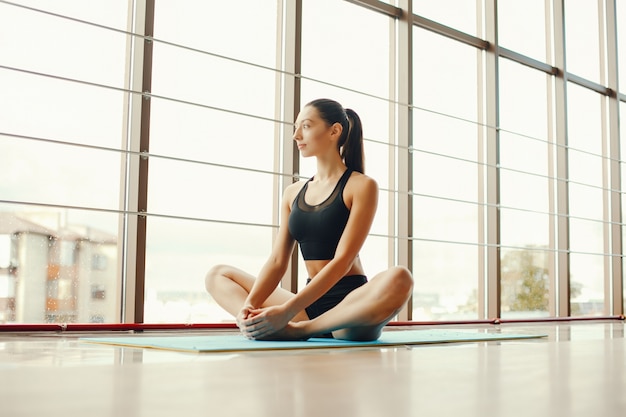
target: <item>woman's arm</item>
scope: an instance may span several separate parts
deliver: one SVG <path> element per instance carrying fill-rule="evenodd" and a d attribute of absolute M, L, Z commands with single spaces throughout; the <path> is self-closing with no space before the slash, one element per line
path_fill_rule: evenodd
<path fill-rule="evenodd" d="M 258 276 L 244 304 L 244 308 L 260 308 L 267 298 L 269 297 L 279 284 L 286 271 L 295 246 L 295 242 L 288 229 L 288 220 L 291 209 L 291 203 L 295 194 L 302 185 L 296 183 L 288 187 L 283 194 L 281 213 L 281 222 L 275 242 L 270 256 L 260 271 Z"/>

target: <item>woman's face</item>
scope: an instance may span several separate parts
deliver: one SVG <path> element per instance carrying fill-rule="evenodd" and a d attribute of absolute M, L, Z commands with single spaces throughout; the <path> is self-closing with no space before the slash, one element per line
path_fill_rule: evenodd
<path fill-rule="evenodd" d="M 332 149 L 336 149 L 337 131 L 339 124 L 330 126 L 320 117 L 316 108 L 311 106 L 306 106 L 301 111 L 297 118 L 294 128 L 295 128 L 293 136 L 300 152 L 303 157 L 320 155 Z"/>

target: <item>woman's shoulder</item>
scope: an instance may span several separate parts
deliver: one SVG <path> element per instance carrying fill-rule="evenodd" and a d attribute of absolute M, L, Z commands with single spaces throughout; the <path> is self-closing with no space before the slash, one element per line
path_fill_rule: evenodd
<path fill-rule="evenodd" d="M 351 175 L 344 189 L 344 201 L 347 207 L 351 210 L 355 201 L 359 201 L 367 205 L 374 204 L 378 198 L 378 184 L 373 178 L 359 172 L 354 171 Z"/>
<path fill-rule="evenodd" d="M 293 193 L 297 194 L 307 182 L 309 180 L 305 179 L 301 179 L 289 185 L 285 188 L 285 193 L 289 193 L 289 194 Z"/>
<path fill-rule="evenodd" d="M 378 185 L 375 179 L 365 174 L 355 171 L 353 171 L 347 184 L 346 187 L 350 187 L 356 191 L 361 192 L 370 190 L 373 191 L 378 191 Z"/>
<path fill-rule="evenodd" d="M 286 187 L 283 193 L 283 200 L 288 202 L 290 206 L 297 195 L 306 183 L 308 180 L 304 179 L 291 184 Z"/>

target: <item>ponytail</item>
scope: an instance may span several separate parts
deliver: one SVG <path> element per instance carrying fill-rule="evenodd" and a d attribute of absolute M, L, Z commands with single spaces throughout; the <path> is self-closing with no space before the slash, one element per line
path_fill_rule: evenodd
<path fill-rule="evenodd" d="M 307 106 L 311 106 L 316 108 L 321 118 L 330 125 L 337 123 L 342 124 L 342 133 L 338 143 L 339 152 L 345 164 L 350 169 L 364 174 L 363 132 L 361 120 L 356 112 L 351 109 L 344 109 L 342 105 L 333 100 L 327 99 L 317 99 L 307 104 Z"/>
<path fill-rule="evenodd" d="M 340 153 L 347 167 L 363 174 L 364 172 L 363 134 L 361 121 L 357 113 L 351 109 L 345 109 L 349 125 L 347 132 L 347 134 L 342 134 L 343 144 L 340 139 Z"/>

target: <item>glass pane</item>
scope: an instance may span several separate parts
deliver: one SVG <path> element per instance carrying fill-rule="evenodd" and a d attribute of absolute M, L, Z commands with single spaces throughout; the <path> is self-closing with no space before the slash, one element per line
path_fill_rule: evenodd
<path fill-rule="evenodd" d="M 479 248 L 473 244 L 465 245 L 437 242 L 442 241 L 473 243 L 478 240 L 478 166 L 476 162 L 476 140 L 477 128 L 472 124 L 426 113 L 415 112 L 415 142 L 418 149 L 413 152 L 413 171 L 414 211 L 413 236 L 426 241 L 414 241 L 414 276 L 419 277 L 420 285 L 415 285 L 413 319 L 418 320 L 476 318 L 478 314 L 477 293 Z M 433 151 L 421 151 L 422 146 Z M 428 282 L 424 283 L 422 277 L 427 277 Z"/>
<path fill-rule="evenodd" d="M 600 66 L 601 55 L 599 47 L 600 43 L 600 38 L 598 2 L 592 1 L 566 0 L 564 5 L 566 40 L 566 59 L 567 65 L 566 70 L 571 73 L 598 83 L 601 81 Z"/>
<path fill-rule="evenodd" d="M 158 40 L 199 50 L 209 54 L 215 54 L 246 61 L 272 68 L 276 66 L 276 38 L 277 0 L 239 0 L 235 2 L 225 2 L 197 0 L 186 0 L 184 8 L 176 1 L 157 1 L 155 8 L 155 16 L 154 35 L 157 40 L 155 46 L 159 44 Z M 226 81 L 230 78 L 218 73 L 198 71 L 198 68 L 192 68 L 195 74 L 206 74 L 205 81 L 209 78 Z M 184 71 L 185 66 L 179 63 L 178 67 Z M 191 53 L 197 59 L 197 50 Z M 254 40 L 254 47 L 249 43 Z"/>
<path fill-rule="evenodd" d="M 549 252 L 527 249 L 525 250 L 503 250 L 501 262 L 501 309 L 503 318 L 515 318 L 544 317 L 549 315 L 549 273 L 552 257 Z"/>
<path fill-rule="evenodd" d="M 277 65 L 278 3 L 274 0 L 248 0 L 239 2 L 234 15 L 232 3 L 194 1 L 182 8 L 175 2 L 157 2 L 155 9 L 155 35 L 152 84 L 154 97 L 151 104 L 150 147 L 148 203 L 149 216 L 147 226 L 145 317 L 148 322 L 216 322 L 233 319 L 212 301 L 204 287 L 204 277 L 209 268 L 218 264 L 231 264 L 256 275 L 271 251 L 274 223 L 273 212 L 278 200 L 276 175 L 279 144 L 276 139 L 281 124 L 276 119 L 277 72 L 271 69 Z M 250 48 L 250 39 L 254 39 L 254 48 Z M 182 218 L 162 218 L 160 215 Z"/>
<path fill-rule="evenodd" d="M 0 138 L 0 193 L 6 203 L 0 205 L 0 236 L 4 236 L 0 249 L 3 253 L 4 265 L 0 265 L 0 322 L 36 323 L 51 322 L 118 322 L 121 290 L 118 229 L 122 218 L 118 211 L 122 205 L 120 194 L 124 122 L 124 81 L 126 77 L 126 35 L 107 28 L 126 30 L 128 1 L 96 1 L 87 3 L 80 1 L 22 1 L 25 5 L 66 16 L 70 19 L 10 4 L 0 4 L 0 51 L 4 65 L 13 69 L 2 69 L 0 76 L 2 134 Z M 10 242 L 8 266 L 6 260 L 7 238 Z M 73 19 L 81 19 L 107 27 L 78 22 Z"/>
<path fill-rule="evenodd" d="M 443 24 L 474 36 L 479 36 L 480 30 L 477 26 L 476 15 L 477 17 L 477 2 L 464 0 L 440 0 L 436 1 L 426 0 L 413 0 L 413 13 L 426 18 Z"/>
<path fill-rule="evenodd" d="M 47 17 L 72 25 L 75 23 L 65 19 L 47 15 L 40 12 L 43 11 L 70 17 L 76 19 L 101 25 L 118 30 L 126 31 L 128 24 L 128 0 L 93 0 L 86 4 L 83 0 L 56 0 L 53 2 L 46 0 L 18 0 L 20 1 L 11 2 L 37 10 L 30 10 L 22 9 L 31 22 L 39 16 L 42 18 Z M 17 13 L 20 8 L 9 4 L 5 6 L 3 3 L 2 7 L 9 7 Z M 83 26 L 84 23 L 75 22 Z M 5 15 L 4 10 L 0 15 Z"/>
<path fill-rule="evenodd" d="M 478 177 L 480 166 L 478 162 L 478 127 L 474 122 L 478 119 L 477 60 L 479 56 L 476 49 L 419 28 L 414 28 L 413 98 L 416 107 L 413 112 L 413 206 L 413 235 L 416 239 L 413 245 L 413 272 L 419 283 L 414 289 L 413 318 L 417 320 L 476 319 L 478 315 L 478 264 L 480 249 L 477 245 L 479 228 Z M 414 2 L 414 13 L 454 26 L 454 18 L 465 16 L 457 22 L 466 22 L 475 16 L 475 3 L 459 2 Z M 446 14 L 429 14 L 447 9 Z M 428 63 L 424 63 L 423 57 L 429 57 Z"/>
<path fill-rule="evenodd" d="M 43 142 L 0 135 L 0 142 L 2 150 L 0 154 L 0 188 L 2 199 L 20 202 L 87 207 L 114 210 L 119 209 L 119 200 L 121 159 L 119 153 L 78 147 L 51 142 Z"/>
<path fill-rule="evenodd" d="M 534 250 L 534 248 L 549 248 L 549 189 L 547 157 L 548 146 L 545 142 L 511 134 L 501 132 L 500 149 L 503 168 L 500 173 L 501 211 L 501 243 L 503 247 L 501 254 L 501 315 L 506 318 L 544 316 L 549 314 L 549 273 L 553 258 L 549 253 Z M 502 112 L 504 121 L 520 104 L 509 101 L 508 106 L 502 105 Z M 526 171 L 538 174 L 531 175 L 520 172 L 506 170 L 506 166 L 521 171 Z M 530 108 L 534 107 L 533 100 L 522 104 Z M 540 116 L 538 125 L 533 127 L 539 131 L 542 124 Z M 515 119 L 510 117 L 511 126 L 515 126 Z M 545 97 L 538 104 L 540 108 L 545 102 Z M 533 129 L 532 123 L 525 129 L 529 131 Z M 505 207 L 518 208 L 513 210 Z M 529 248 L 521 250 L 515 248 Z"/>
<path fill-rule="evenodd" d="M 109 29 L 80 22 L 41 12 L 36 10 L 56 13 L 76 19 L 81 19 L 116 29 L 125 30 L 127 25 L 128 0 L 97 0 L 86 2 L 79 0 L 63 0 L 52 2 L 43 0 L 33 1 L 23 0 L 18 3 L 38 9 L 32 10 L 9 4 L 0 4 L 0 49 L 2 53 L 2 64 L 9 67 L 112 86 L 124 87 L 124 67 L 127 37 L 122 33 Z M 49 91 L 38 91 L 37 100 L 49 95 Z"/>
<path fill-rule="evenodd" d="M 164 219 L 153 216 L 148 217 L 146 259 L 146 322 L 217 322 L 227 320 L 229 316 L 211 300 L 204 288 L 204 276 L 210 267 L 219 264 L 231 264 L 255 274 L 259 271 L 268 254 L 272 244 L 273 176 L 258 173 L 154 158 L 150 161 L 149 208 L 152 213 L 208 219 L 208 223 L 196 222 L 179 219 Z M 227 225 L 221 222 L 262 224 L 268 227 Z M 193 184 L 184 188 L 180 184 Z M 235 193 L 231 190 L 246 190 Z M 256 208 L 250 211 L 251 204 Z"/>
<path fill-rule="evenodd" d="M 478 319 L 478 270 L 479 248 L 474 245 L 467 245 L 421 241 L 417 240 L 413 244 L 414 251 L 413 260 L 413 273 L 416 278 L 416 283 L 413 295 L 413 320 L 459 320 Z"/>
<path fill-rule="evenodd" d="M 478 184 L 477 177 L 478 169 L 476 163 L 470 162 L 432 155 L 416 151 L 413 155 L 413 167 L 414 171 L 413 186 L 414 192 L 419 195 L 429 195 L 462 200 L 470 202 L 476 202 L 478 197 Z"/>
<path fill-rule="evenodd" d="M 497 3 L 498 7 L 498 41 L 500 45 L 508 49 L 528 56 L 543 62 L 550 62 L 548 57 L 546 57 L 546 25 L 545 18 L 546 0 L 526 0 L 522 2 L 516 1 L 501 1 Z"/>
<path fill-rule="evenodd" d="M 381 97 L 389 97 L 389 65 L 391 54 L 390 26 L 392 21 L 389 17 L 343 0 L 304 0 L 303 5 L 302 40 L 302 74 L 306 77 Z M 312 98 L 325 97 L 320 92 Z M 338 100 L 334 95 L 326 97 Z M 304 104 L 311 100 L 302 100 Z M 351 103 L 342 103 L 350 107 Z"/>
<path fill-rule="evenodd" d="M 270 172 L 274 171 L 275 131 L 280 125 L 276 122 L 216 110 L 155 98 L 151 103 L 150 154 L 180 158 L 192 161 L 254 169 Z"/>
<path fill-rule="evenodd" d="M 47 140 L 84 144 L 119 149 L 122 144 L 124 93 L 114 90 L 5 69 L 0 69 L 0 90 L 3 96 L 0 102 L 0 110 L 3 132 Z M 125 71 L 123 54 L 106 63 L 111 73 L 115 73 L 121 78 L 118 87 L 122 87 L 121 80 Z M 64 62 L 69 67 L 76 65 L 76 60 L 69 60 Z M 107 48 L 119 50 L 119 44 L 114 42 Z M 80 74 L 81 79 L 90 79 L 90 73 Z M 5 16 L 0 13 L 0 27 Z M 19 35 L 13 34 L 11 38 L 20 39 Z M 28 44 L 23 46 L 28 51 Z"/>
<path fill-rule="evenodd" d="M 588 254 L 572 253 L 570 256 L 571 280 L 570 289 L 571 311 L 571 316 L 597 316 L 604 315 L 604 289 L 603 285 L 604 267 L 604 256 Z M 595 227 L 592 224 L 590 228 Z"/>
<path fill-rule="evenodd" d="M 622 211 L 621 214 L 622 224 L 621 228 L 622 238 L 622 253 L 624 253 L 626 246 L 626 227 L 624 224 L 624 219 L 626 219 L 626 195 L 623 191 L 626 186 L 626 163 L 622 162 L 620 163 L 621 181 L 621 207 Z M 624 161 L 626 158 L 626 123 L 622 122 L 626 120 L 626 104 L 620 102 L 620 140 L 620 161 Z M 623 289 L 624 311 L 626 311 L 626 280 L 623 279 Z M 626 276 L 626 262 L 622 262 L 623 276 Z"/>
<path fill-rule="evenodd" d="M 567 84 L 568 130 L 568 146 L 579 151 L 583 151 L 597 155 L 602 155 L 602 123 L 601 110 L 605 100 L 603 96 L 590 90 L 570 82 Z"/>
<path fill-rule="evenodd" d="M 604 246 L 603 243 L 603 223 L 599 221 L 593 221 L 584 219 L 572 218 L 570 220 L 570 249 L 574 252 L 583 252 L 597 254 L 603 253 Z M 591 282 L 596 281 L 601 284 L 603 280 L 602 276 L 591 276 L 585 275 L 587 282 Z"/>
<path fill-rule="evenodd" d="M 365 271 L 369 278 L 373 277 L 377 274 L 388 269 L 390 264 L 389 257 L 389 248 L 393 246 L 393 239 L 383 236 L 369 236 L 362 248 L 360 255 Z"/>
<path fill-rule="evenodd" d="M 444 115 L 416 109 L 413 113 L 413 125 L 415 133 L 413 138 L 414 146 L 416 152 L 422 152 L 442 156 L 464 160 L 476 161 L 478 157 L 478 146 L 477 133 L 478 129 L 476 124 Z"/>
<path fill-rule="evenodd" d="M 513 176 L 520 175 L 528 177 L 533 176 L 545 181 L 549 175 L 549 149 L 551 145 L 548 142 L 506 132 L 501 130 L 499 143 L 500 147 L 500 164 L 502 168 L 501 174 Z M 522 192 L 524 188 L 511 187 L 504 183 L 501 178 L 502 192 Z M 541 199 L 547 198 L 548 188 L 543 188 L 540 190 L 532 190 L 533 194 L 541 190 Z"/>
<path fill-rule="evenodd" d="M 150 162 L 150 174 L 148 204 L 150 213 L 225 221 L 271 224 L 271 218 L 273 203 L 273 175 L 216 167 L 210 165 L 194 164 L 157 158 L 152 158 Z M 243 192 L 232 192 L 239 189 Z"/>
<path fill-rule="evenodd" d="M 506 59 L 500 59 L 499 64 L 499 75 L 500 79 L 499 92 L 499 119 L 500 127 L 505 130 L 501 137 L 501 146 L 506 145 L 516 146 L 516 150 L 520 151 L 527 147 L 533 149 L 529 153 L 540 152 L 533 165 L 541 167 L 530 171 L 539 173 L 545 173 L 547 169 L 546 153 L 548 148 L 546 144 L 548 136 L 548 93 L 546 85 L 547 75 L 541 72 Z M 515 163 L 509 152 L 505 152 L 501 157 L 506 157 L 508 166 Z M 528 136 L 528 138 L 504 136 L 505 132 Z M 529 162 L 534 162 L 531 158 L 525 157 L 520 165 L 525 165 Z"/>
<path fill-rule="evenodd" d="M 378 181 L 379 188 L 388 188 L 390 184 L 391 178 L 390 180 L 389 165 L 390 157 L 393 153 L 395 148 L 391 144 L 380 143 L 366 140 L 364 141 L 365 169 L 365 173 Z"/>
<path fill-rule="evenodd" d="M 604 261 L 600 254 L 604 253 L 604 230 L 603 180 L 602 137 L 603 127 L 601 115 L 602 97 L 596 92 L 568 83 L 568 142 L 571 149 L 568 153 L 568 168 L 571 181 L 569 185 L 570 235 L 570 268 L 571 274 L 570 295 L 572 315 L 601 314 L 604 296 Z M 598 300 L 600 300 L 600 306 L 598 311 Z"/>
<path fill-rule="evenodd" d="M 538 248 L 550 248 L 550 186 L 549 155 L 550 145 L 548 140 L 546 75 L 508 60 L 500 60 L 500 139 L 499 143 L 500 157 L 500 201 L 502 206 L 500 221 L 500 239 L 504 249 L 501 253 L 502 283 L 501 299 L 503 316 L 530 316 L 548 314 L 548 263 L 551 259 L 542 251 L 532 250 Z M 529 300 L 531 293 L 541 300 Z"/>
<path fill-rule="evenodd" d="M 414 27 L 413 36 L 413 97 L 414 103 L 417 108 L 445 114 L 467 120 L 477 121 L 477 67 L 479 57 L 476 48 L 472 47 L 420 28 Z M 439 2 L 427 2 L 431 4 L 444 4 Z"/>
<path fill-rule="evenodd" d="M 571 272 L 570 295 L 572 315 L 596 315 L 603 314 L 604 296 L 604 257 L 600 255 L 604 250 L 603 237 L 603 226 L 602 222 L 576 219 L 571 218 L 570 223 L 570 245 L 572 253 L 570 255 L 570 268 Z"/>
<path fill-rule="evenodd" d="M 501 211 L 501 228 L 500 230 L 502 246 L 506 247 L 521 248 L 540 248 L 544 249 L 549 248 L 549 231 L 550 223 L 548 214 L 503 208 Z"/>
<path fill-rule="evenodd" d="M 570 215 L 573 217 L 579 217 L 587 219 L 592 219 L 600 221 L 603 219 L 603 192 L 601 188 L 582 185 L 578 184 L 570 183 L 569 189 Z"/>
<path fill-rule="evenodd" d="M 5 269 L 10 268 L 13 260 L 12 257 L 12 242 L 13 236 L 6 231 L 0 231 L 0 268 Z M 4 225 L 6 221 L 6 218 L 2 224 Z"/>
<path fill-rule="evenodd" d="M 623 94 L 626 90 L 626 3 L 622 1 L 615 1 L 616 13 L 617 37 L 618 73 L 620 92 Z M 621 120 L 624 120 L 623 116 Z"/>
<path fill-rule="evenodd" d="M 374 234 L 386 236 L 391 235 L 389 223 L 389 201 L 392 201 L 395 197 L 395 193 L 385 189 L 382 189 L 379 185 L 379 194 L 377 210 L 373 223 L 370 230 L 370 234 Z"/>
<path fill-rule="evenodd" d="M 457 202 L 443 199 L 415 196 L 413 200 L 414 237 L 421 239 L 471 243 L 477 243 L 478 217 L 478 211 L 477 204 Z"/>
<path fill-rule="evenodd" d="M 10 239 L 8 259 L 8 265 L 0 265 L 0 322 L 33 323 L 55 322 L 60 323 L 95 323 L 119 321 L 119 296 L 120 292 L 117 227 L 118 214 L 90 211 L 4 204 L 0 206 L 0 235 L 5 237 L 0 250 L 7 251 L 7 235 Z"/>
<path fill-rule="evenodd" d="M 578 182 L 585 185 L 600 187 L 602 186 L 603 164 L 603 160 L 601 156 L 592 155 L 587 153 L 579 152 L 575 150 L 570 150 L 568 159 L 570 172 L 570 180 L 573 182 Z M 601 203 L 601 201 L 597 201 L 589 203 Z"/>
<path fill-rule="evenodd" d="M 568 83 L 568 142 L 570 149 L 568 153 L 568 167 L 570 180 L 569 193 L 570 202 L 569 207 L 572 216 L 603 220 L 603 201 L 602 197 L 603 175 L 602 146 L 602 136 L 603 128 L 601 114 L 602 99 L 600 95 L 584 88 Z"/>
<path fill-rule="evenodd" d="M 204 277 L 210 267 L 220 264 L 230 264 L 256 275 L 266 260 L 272 244 L 273 228 L 244 225 L 232 225 L 220 223 L 149 217 L 147 229 L 145 306 L 145 321 L 149 323 L 174 323 L 233 322 L 233 317 L 215 303 L 207 293 L 204 284 Z"/>
<path fill-rule="evenodd" d="M 191 50 L 155 42 L 153 60 L 152 93 L 158 96 L 186 102 L 195 105 L 212 107 L 245 113 L 270 119 L 274 117 L 274 102 L 276 87 L 276 72 L 217 57 Z M 210 31 L 205 37 L 212 36 Z M 155 27 L 160 22 L 156 20 Z"/>
<path fill-rule="evenodd" d="M 413 166 L 414 173 L 413 182 L 413 189 L 415 193 L 422 195 L 431 195 L 473 202 L 477 201 L 478 195 L 478 177 L 479 167 L 477 163 L 478 152 L 477 127 L 472 123 L 425 111 L 415 110 L 413 114 L 414 137 Z"/>

